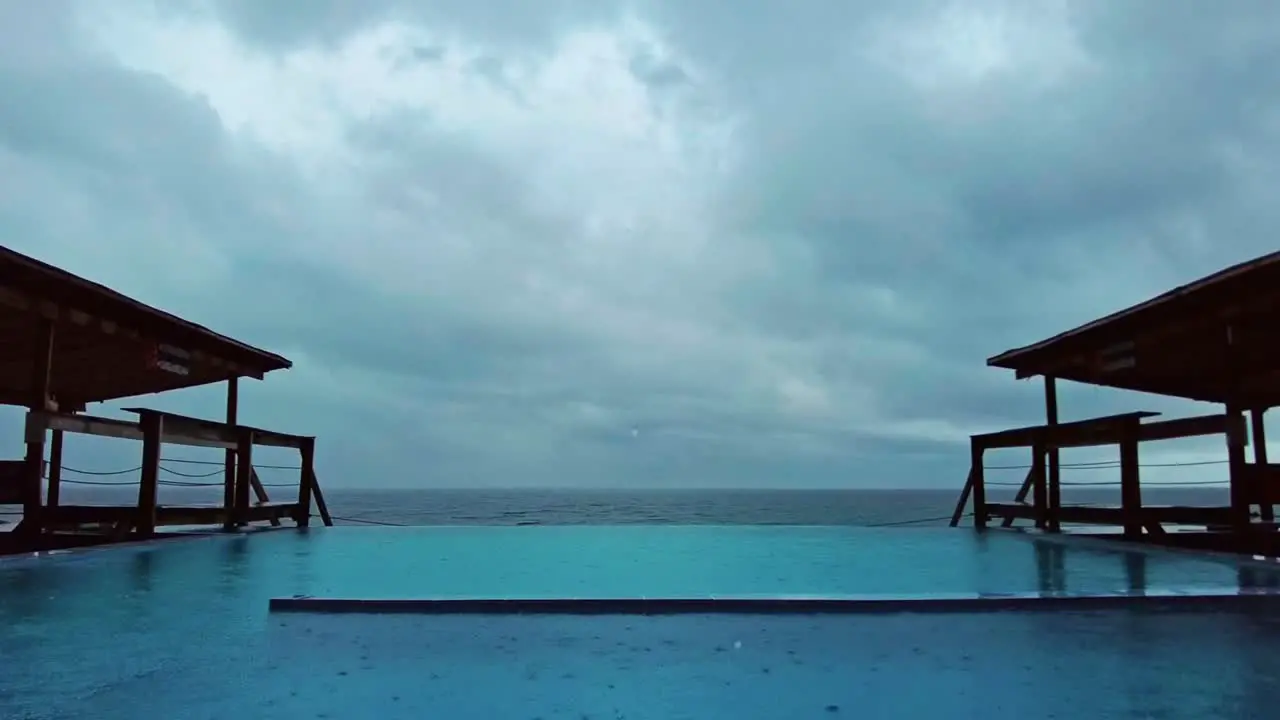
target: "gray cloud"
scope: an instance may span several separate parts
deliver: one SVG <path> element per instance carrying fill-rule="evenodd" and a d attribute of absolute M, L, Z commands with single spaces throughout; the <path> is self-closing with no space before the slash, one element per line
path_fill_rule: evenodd
<path fill-rule="evenodd" d="M 1043 3 L 974 3 L 965 13 L 925 0 L 875 5 L 653 2 L 628 9 L 567 1 L 535 12 L 521 3 L 252 3 L 174 4 L 148 16 L 141 5 L 62 2 L 0 21 L 0 128 L 0 228 L 10 245 L 296 359 L 299 368 L 247 391 L 252 421 L 320 433 L 329 482 L 350 485 L 954 485 L 962 478 L 966 432 L 1038 420 L 1040 388 L 982 367 L 986 355 L 1046 336 L 1273 246 L 1277 63 L 1280 11 L 1259 1 L 1190 15 L 1157 3 Z M 1069 387 L 1062 408 L 1070 418 L 1137 406 L 1178 412 L 1184 404 Z M 221 412 L 217 390 L 165 400 L 200 415 Z"/>

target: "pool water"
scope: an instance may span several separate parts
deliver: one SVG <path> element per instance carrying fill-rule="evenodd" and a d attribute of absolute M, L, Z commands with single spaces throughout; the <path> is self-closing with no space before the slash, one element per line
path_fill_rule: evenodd
<path fill-rule="evenodd" d="M 138 548 L 120 548 L 0 568 L 0 578 L 22 577 L 43 587 L 73 577 L 77 595 L 96 585 L 136 593 L 166 593 L 198 583 L 220 582 L 229 590 L 259 599 L 271 593 L 382 599 L 436 597 L 577 597 L 704 596 L 712 594 L 846 594 L 903 596 L 970 593 L 1105 592 L 1136 588 L 1218 588 L 1237 583 L 1238 565 L 1183 553 L 1135 550 L 1100 541 L 1047 539 L 1010 532 L 977 533 L 947 529 L 894 530 L 842 527 L 718 526 L 336 528 L 277 532 L 230 538 L 218 537 Z"/>
<path fill-rule="evenodd" d="M 176 717 L 394 717 L 505 718 L 843 717 L 911 717 L 931 702 L 930 717 L 1128 717 L 1126 708 L 1199 708 L 1200 714 L 1157 714 L 1152 717 L 1251 717 L 1259 689 L 1280 690 L 1280 662 L 1264 651 L 1276 639 L 1272 621 L 1255 613 L 979 613 L 962 616 L 767 617 L 411 617 L 268 615 L 267 600 L 296 594 L 348 598 L 681 596 L 787 594 L 927 595 L 933 593 L 1111 592 L 1138 589 L 1209 590 L 1236 587 L 1244 575 L 1270 585 L 1272 571 L 1226 560 L 1083 541 L 1058 542 L 1010 533 L 948 530 L 781 527 L 515 527 L 333 528 L 215 537 L 0 561 L 0 717 L 97 718 Z M 1073 712 L 1091 702 L 1101 714 Z"/>

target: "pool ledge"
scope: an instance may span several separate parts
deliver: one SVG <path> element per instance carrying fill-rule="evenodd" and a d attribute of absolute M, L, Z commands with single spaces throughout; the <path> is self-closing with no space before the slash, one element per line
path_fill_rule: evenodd
<path fill-rule="evenodd" d="M 823 595 L 595 598 L 548 598 L 542 597 L 478 598 L 361 599 L 300 596 L 270 599 L 269 611 L 280 613 L 447 614 L 634 615 L 715 614 L 863 614 L 899 612 L 934 613 L 1075 610 L 1139 608 L 1143 609 L 1238 608 L 1245 606 L 1280 607 L 1280 591 L 1230 588 L 1218 590 L 1147 590 L 1139 592 L 1085 593 L 938 594 L 893 596 Z"/>

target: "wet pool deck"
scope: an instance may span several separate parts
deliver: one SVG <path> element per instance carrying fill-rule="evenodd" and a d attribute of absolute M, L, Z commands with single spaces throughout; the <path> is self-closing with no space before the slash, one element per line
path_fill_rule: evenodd
<path fill-rule="evenodd" d="M 699 718 L 910 717 L 1141 718 L 1273 717 L 1280 692 L 1280 615 L 1263 608 L 1225 603 L 1175 609 L 1137 605 L 1112 609 L 851 615 L 487 615 L 453 616 L 268 613 L 270 598 L 595 598 L 807 595 L 910 599 L 934 595 L 1219 594 L 1274 592 L 1275 571 L 1265 564 L 1077 539 L 1058 540 L 1006 532 L 918 529 L 633 526 L 505 528 L 331 528 L 210 537 L 0 561 L 0 718 L 136 718 L 142 707 L 153 717 L 410 718 Z"/>

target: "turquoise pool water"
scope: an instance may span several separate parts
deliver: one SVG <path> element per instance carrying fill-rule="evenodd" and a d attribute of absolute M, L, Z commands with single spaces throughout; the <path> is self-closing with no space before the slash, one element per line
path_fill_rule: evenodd
<path fill-rule="evenodd" d="M 936 593 L 1101 592 L 1144 588 L 1184 590 L 1234 588 L 1245 573 L 1267 585 L 1273 573 L 1223 560 L 1078 542 L 1064 544 L 1005 533 L 923 529 L 633 526 L 629 527 L 431 528 L 334 528 L 206 538 L 0 562 L 0 717 L 100 718 L 173 717 L 423 717 L 424 706 L 447 709 L 440 717 L 605 717 L 612 702 L 627 717 L 800 717 L 845 712 L 860 697 L 915 706 L 924 696 L 952 698 L 941 717 L 1002 716 L 974 693 L 985 684 L 1021 717 L 1040 717 L 1008 683 L 1040 683 L 1066 672 L 1078 684 L 1096 675 L 1114 687 L 1130 680 L 1162 704 L 1178 693 L 1249 707 L 1255 685 L 1275 689 L 1280 667 L 1254 646 L 1270 644 L 1271 620 L 1239 613 L 1179 615 L 1129 613 L 985 614 L 957 617 L 890 616 L 853 618 L 430 618 L 269 616 L 267 599 L 297 594 L 365 598 L 701 596 L 723 594 L 850 594 L 896 596 Z M 1105 677 L 1104 669 L 1082 637 L 1138 663 L 1123 678 Z M 1196 665 L 1242 675 L 1245 686 L 1207 685 Z M 904 695 L 872 690 L 879 672 L 904 685 L 909 669 L 916 689 Z M 837 699 L 819 703 L 784 697 L 796 685 Z M 772 671 L 729 663 L 746 648 Z M 755 715 L 713 711 L 743 706 L 751 697 Z M 679 692 L 660 703 L 651 696 L 669 686 Z M 892 645 L 886 627 L 899 628 L 904 646 Z M 1068 686 L 1060 683 L 1061 709 L 1070 711 Z M 250 710 L 232 714 L 227 703 L 250 703 Z M 762 687 L 780 697 L 762 705 Z M 1105 708 L 1128 707 L 1114 696 Z M 544 683 L 529 685 L 528 669 Z"/>
<path fill-rule="evenodd" d="M 1239 569 L 1232 563 L 1172 552 L 1125 551 L 1122 546 L 1081 540 L 1069 544 L 1004 532 L 984 534 L 948 529 L 874 529 L 839 527 L 717 526 L 621 526 L 613 527 L 525 527 L 336 528 L 276 532 L 230 538 L 215 537 L 137 548 L 119 548 L 37 560 L 0 562 L 0 579 L 12 579 L 80 597 L 97 588 L 141 598 L 216 584 L 219 590 L 257 601 L 273 594 L 376 598 L 459 597 L 576 597 L 701 596 L 717 594 L 854 594 L 899 596 L 928 594 L 1037 592 L 1041 591 L 1106 592 L 1135 587 L 1194 589 L 1235 585 Z"/>

